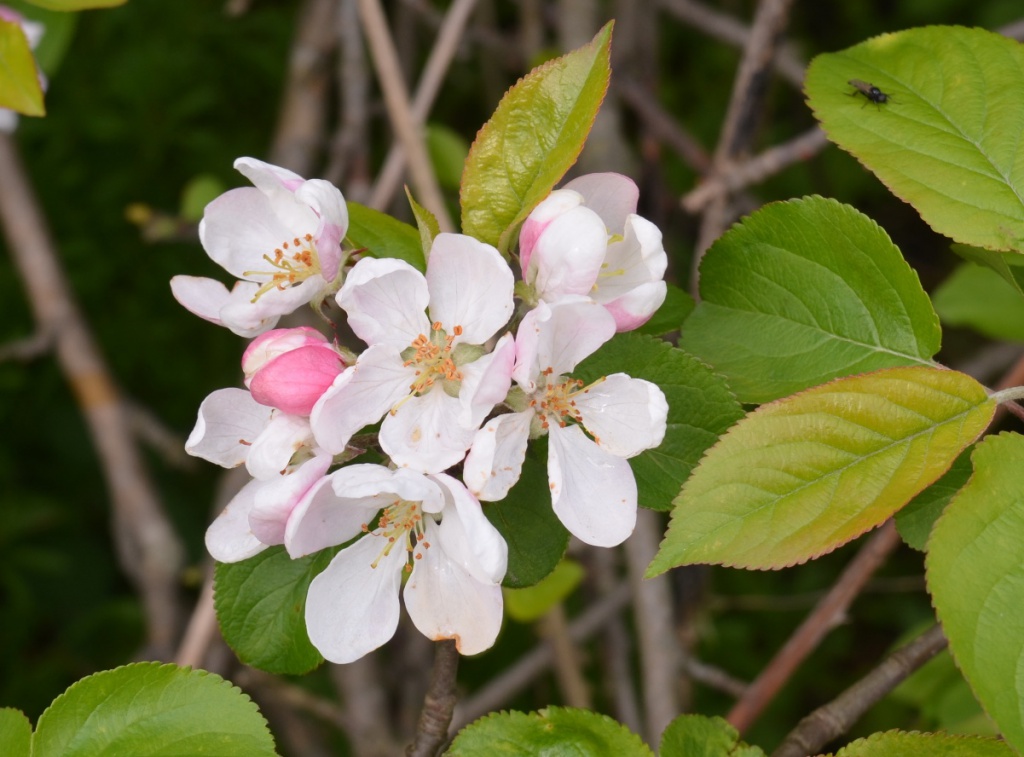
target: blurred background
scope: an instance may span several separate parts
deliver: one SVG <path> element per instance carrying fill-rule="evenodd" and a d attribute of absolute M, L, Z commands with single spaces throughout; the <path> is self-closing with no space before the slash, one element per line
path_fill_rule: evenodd
<path fill-rule="evenodd" d="M 183 559 L 173 567 L 178 606 L 166 635 L 179 639 L 208 569 L 201 537 L 214 511 L 223 471 L 181 452 L 202 398 L 216 388 L 239 385 L 242 340 L 185 312 L 171 297 L 168 281 L 176 273 L 228 278 L 203 253 L 194 230 L 206 200 L 245 181 L 231 169 L 236 156 L 250 155 L 336 182 L 348 198 L 368 203 L 393 135 L 361 33 L 354 0 L 131 0 L 124 7 L 69 15 L 24 10 L 47 25 L 39 56 L 49 78 L 46 118 L 23 118 L 13 138 L 55 243 L 66 280 L 125 400 L 128 422 Z M 612 88 L 580 168 L 626 172 L 641 186 L 641 213 L 662 227 L 674 282 L 686 289 L 700 222 L 679 201 L 697 186 L 716 145 L 740 56 L 739 43 L 757 5 L 753 0 L 477 0 L 427 119 L 427 144 L 435 172 L 455 219 L 459 176 L 468 145 L 509 86 L 539 62 L 587 42 L 606 20 L 615 17 Z M 111 495 L 85 419 L 45 335 L 26 348 L 38 325 L 6 242 L 0 264 L 0 634 L 0 705 L 23 709 L 33 721 L 56 696 L 80 677 L 136 659 L 174 656 L 154 647 L 139 594 L 119 558 Z M 671 574 L 671 624 L 686 661 L 672 692 L 681 709 L 722 715 L 833 581 L 857 547 L 853 545 L 812 563 L 772 574 L 695 567 Z M 324 668 L 300 680 L 281 681 L 240 668 L 227 651 L 210 650 L 203 664 L 242 685 L 262 706 L 284 754 L 386 754 L 412 730 L 431 656 L 427 641 L 402 632 L 355 673 Z M 815 125 L 798 85 L 800 69 L 817 53 L 839 50 L 881 33 L 927 24 L 958 24 L 998 29 L 1019 20 L 1023 10 L 1016 0 L 874 0 L 855 3 L 798 3 L 750 145 L 754 154 L 802 135 Z M 865 673 L 894 643 L 932 621 L 920 554 L 904 546 L 889 561 L 746 738 L 769 750 L 801 717 Z M 947 244 L 847 154 L 813 142 L 805 158 L 743 191 L 736 208 L 745 214 L 765 202 L 816 193 L 853 204 L 885 227 L 931 291 L 956 264 Z M 574 642 L 575 667 L 585 691 L 567 691 L 566 679 L 545 665 L 491 707 L 524 709 L 583 701 L 644 733 L 645 724 L 622 687 L 644 688 L 636 672 L 638 619 L 625 598 L 610 621 Z M 486 684 L 593 608 L 629 571 L 618 551 L 597 566 L 591 553 L 579 549 L 572 555 L 586 569 L 552 621 L 509 621 L 495 649 L 462 663 L 460 682 L 467 707 Z M 943 655 L 868 714 L 855 733 L 902 727 L 992 732 L 947 655 Z M 451 3 L 441 0 L 390 0 L 385 6 L 409 87 L 419 79 Z M 954 366 L 998 351 L 970 331 L 949 329 L 940 360 Z M 382 207 L 408 218 L 400 190 Z M 359 691 L 374 692 L 374 702 L 355 702 Z M 628 668 L 608 670 L 616 655 Z"/>

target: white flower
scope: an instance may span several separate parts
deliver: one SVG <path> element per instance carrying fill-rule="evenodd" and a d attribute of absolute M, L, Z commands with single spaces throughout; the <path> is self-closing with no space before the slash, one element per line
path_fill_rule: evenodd
<path fill-rule="evenodd" d="M 461 654 L 476 654 L 492 646 L 500 628 L 503 604 L 500 584 L 507 565 L 507 547 L 501 536 L 483 515 L 479 502 L 458 481 L 444 474 L 427 476 L 404 469 L 393 470 L 377 465 L 362 464 L 345 467 L 321 480 L 309 490 L 290 516 L 283 541 L 291 557 L 300 557 L 366 534 L 339 552 L 326 569 L 312 581 L 307 597 L 305 616 L 310 641 L 329 660 L 338 663 L 352 662 L 388 641 L 397 629 L 402 575 L 409 574 L 403 594 L 408 613 L 419 631 L 432 640 L 454 639 Z M 368 527 L 380 512 L 377 528 Z"/>
<path fill-rule="evenodd" d="M 404 262 L 393 259 L 363 259 L 351 269 L 336 300 L 347 313 L 351 329 L 370 346 L 353 365 L 342 372 L 313 408 L 310 418 L 318 444 L 329 451 L 339 453 L 358 430 L 383 418 L 379 442 L 395 464 L 428 473 L 441 471 L 462 460 L 476 430 L 492 407 L 503 399 L 510 385 L 514 346 L 510 333 L 502 337 L 490 352 L 486 345 L 507 322 L 513 311 L 513 274 L 496 249 L 468 236 L 444 233 L 434 239 L 425 276 Z"/>
<path fill-rule="evenodd" d="M 650 222 L 635 214 L 638 196 L 636 185 L 627 177 L 612 173 L 584 175 L 553 192 L 530 213 L 520 232 L 520 260 L 525 281 L 533 286 L 538 300 L 553 303 L 566 296 L 585 295 L 604 305 L 614 317 L 617 332 L 632 330 L 646 322 L 664 301 L 667 289 L 663 279 L 667 265 L 667 256 L 663 248 L 661 232 Z"/>
<path fill-rule="evenodd" d="M 545 433 L 549 436 L 548 477 L 554 511 L 566 528 L 584 542 L 598 546 L 613 546 L 627 539 L 635 524 L 637 504 L 636 483 L 627 459 L 660 444 L 665 434 L 668 407 L 663 392 L 654 384 L 616 372 L 585 387 L 582 381 L 567 376 L 581 360 L 591 354 L 615 334 L 615 320 L 606 309 L 585 297 L 567 297 L 552 306 L 542 302 L 521 322 L 516 341 L 517 358 L 513 377 L 524 394 L 523 411 L 495 416 L 477 432 L 464 466 L 464 478 L 469 488 L 480 500 L 501 500 L 519 478 L 529 436 Z"/>
<path fill-rule="evenodd" d="M 341 242 L 348 228 L 348 212 L 340 191 L 324 180 L 306 180 L 288 170 L 250 158 L 238 158 L 234 167 L 253 182 L 254 186 L 230 190 L 207 205 L 199 229 L 200 240 L 209 257 L 240 280 L 231 291 L 215 280 L 180 275 L 171 279 L 172 293 L 182 305 L 197 315 L 249 338 L 273 327 L 281 315 L 292 312 L 303 304 L 320 301 L 336 286 L 343 260 Z"/>

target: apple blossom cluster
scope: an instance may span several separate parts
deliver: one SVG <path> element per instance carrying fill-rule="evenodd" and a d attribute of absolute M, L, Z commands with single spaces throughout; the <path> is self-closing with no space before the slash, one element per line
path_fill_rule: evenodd
<path fill-rule="evenodd" d="M 385 643 L 398 628 L 400 592 L 412 623 L 430 639 L 453 638 L 462 654 L 475 654 L 492 646 L 500 628 L 508 547 L 480 504 L 503 499 L 520 477 L 529 440 L 548 435 L 548 482 L 555 514 L 572 534 L 590 545 L 617 546 L 633 532 L 638 489 L 627 459 L 662 443 L 669 406 L 656 385 L 616 372 L 587 385 L 571 376 L 576 366 L 616 334 L 644 324 L 664 301 L 666 257 L 657 228 L 636 214 L 637 190 L 632 181 L 615 174 L 585 175 L 549 195 L 528 217 L 520 234 L 521 283 L 496 248 L 464 234 L 440 233 L 429 246 L 425 274 L 401 260 L 344 248 L 349 215 L 341 193 L 326 181 L 310 180 L 251 158 L 241 158 L 235 165 L 255 186 L 228 191 L 208 205 L 199 232 L 205 251 L 238 280 L 231 290 L 211 279 L 177 276 L 171 282 L 173 294 L 189 311 L 253 340 L 242 357 L 245 388 L 219 389 L 204 400 L 186 451 L 227 468 L 244 465 L 251 478 L 208 529 L 205 543 L 216 560 L 236 563 L 278 544 L 293 558 L 342 547 L 308 590 L 305 617 L 310 640 L 331 662 L 350 662 Z M 366 346 L 342 346 L 311 327 L 274 329 L 279 318 L 309 302 L 319 314 L 331 296 L 345 314 L 348 327 Z M 354 461 L 372 447 L 387 464 Z"/>

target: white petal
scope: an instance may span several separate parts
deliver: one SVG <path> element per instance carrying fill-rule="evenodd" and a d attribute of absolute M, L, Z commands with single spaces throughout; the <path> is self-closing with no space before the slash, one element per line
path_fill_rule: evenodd
<path fill-rule="evenodd" d="M 422 558 L 414 561 L 414 568 L 404 591 L 406 607 L 417 629 L 431 640 L 454 639 L 459 653 L 466 655 L 476 654 L 493 646 L 501 625 L 503 604 L 500 585 L 479 582 L 446 557 L 441 548 L 435 544 L 432 548 L 415 550 Z M 427 522 L 427 539 L 436 538 L 436 525 Z"/>
<path fill-rule="evenodd" d="M 428 260 L 426 276 L 430 293 L 430 318 L 432 322 L 441 322 L 449 335 L 453 335 L 454 326 L 462 326 L 462 333 L 454 341 L 481 345 L 507 323 L 513 312 L 514 276 L 509 266 L 495 248 L 471 237 L 459 234 L 443 233 L 435 236 Z"/>
<path fill-rule="evenodd" d="M 354 434 L 367 425 L 374 424 L 400 400 L 409 395 L 413 371 L 403 365 L 397 347 L 382 344 L 371 347 L 362 353 L 356 363 L 343 371 L 317 402 L 311 411 L 310 422 L 318 445 L 334 454 L 341 454 Z"/>
<path fill-rule="evenodd" d="M 637 494 L 635 478 L 627 460 L 607 452 L 585 436 L 579 426 L 559 427 L 553 425 L 549 431 L 549 448 L 548 471 L 554 513 L 569 531 L 583 542 L 596 546 L 610 547 L 622 543 L 632 532 L 636 522 Z"/>
<path fill-rule="evenodd" d="M 400 607 L 398 597 L 402 572 L 407 556 L 405 550 L 397 547 L 381 558 L 376 568 L 371 565 L 381 555 L 382 539 L 368 534 L 338 554 L 324 571 L 312 580 L 306 599 L 305 618 L 309 639 L 326 659 L 341 664 L 352 662 L 384 644 L 393 636 L 398 624 Z"/>
<path fill-rule="evenodd" d="M 323 480 L 327 471 L 332 463 L 332 457 L 326 453 L 305 462 L 289 473 L 266 481 L 266 485 L 260 488 L 254 495 L 254 503 L 249 515 L 249 525 L 254 535 L 263 543 L 275 545 L 284 543 L 286 524 L 290 515 L 302 497 L 319 481 Z"/>
<path fill-rule="evenodd" d="M 465 429 L 459 424 L 460 404 L 459 399 L 448 396 L 438 384 L 423 395 L 411 397 L 398 405 L 384 418 L 379 437 L 380 445 L 396 465 L 425 473 L 433 473 L 442 471 L 462 460 L 472 441 L 474 429 Z"/>
<path fill-rule="evenodd" d="M 280 316 L 252 307 L 245 309 L 260 286 L 252 282 L 237 282 L 230 292 L 221 282 L 207 278 L 178 275 L 171 279 L 172 294 L 181 305 L 194 314 L 212 323 L 228 328 L 234 333 L 245 338 L 256 336 L 273 327 Z"/>
<path fill-rule="evenodd" d="M 576 408 L 581 414 L 585 428 L 595 439 L 601 448 L 617 456 L 630 458 L 647 449 L 657 447 L 664 438 L 668 408 L 667 402 L 661 389 L 651 382 L 633 378 L 619 372 L 589 386 L 575 398 Z"/>
<path fill-rule="evenodd" d="M 249 525 L 249 514 L 254 504 L 255 493 L 266 483 L 255 480 L 251 480 L 237 493 L 208 528 L 205 535 L 206 547 L 211 556 L 219 562 L 232 563 L 247 559 L 263 551 L 268 545 L 260 541 L 252 532 Z"/>
<path fill-rule="evenodd" d="M 622 234 L 627 216 L 636 212 L 639 195 L 639 191 L 635 183 L 627 177 L 616 173 L 594 173 L 581 176 L 567 183 L 563 188 L 575 191 L 583 196 L 585 206 L 595 211 L 601 218 L 611 234 Z"/>
<path fill-rule="evenodd" d="M 430 324 L 425 313 L 429 297 L 426 281 L 421 273 L 403 261 L 389 258 L 381 259 L 365 258 L 357 263 L 347 275 L 345 283 L 337 296 L 337 303 L 347 312 L 349 325 L 359 338 L 369 345 L 386 343 L 405 350 L 419 334 L 430 335 Z"/>
<path fill-rule="evenodd" d="M 499 584 L 503 579 L 507 569 L 507 545 L 503 537 L 484 515 L 481 505 L 470 493 L 463 484 L 447 474 L 437 474 L 433 478 L 443 485 L 449 495 L 449 502 L 443 513 L 439 531 L 439 544 L 449 559 L 457 563 L 478 581 Z"/>
<path fill-rule="evenodd" d="M 459 397 L 461 409 L 459 423 L 465 428 L 476 430 L 494 406 L 505 399 L 511 386 L 511 375 L 515 360 L 515 341 L 511 333 L 505 333 L 498 342 L 491 353 L 485 355 L 473 362 L 459 368 L 463 377 Z"/>
<path fill-rule="evenodd" d="M 524 412 L 499 415 L 489 421 L 476 433 L 463 467 L 463 477 L 469 490 L 479 499 L 485 501 L 495 501 L 503 499 L 520 477 L 527 448 L 529 429 L 534 412 Z"/>
<path fill-rule="evenodd" d="M 519 242 L 520 265 L 526 281 L 532 283 L 536 275 L 536 263 L 531 271 L 530 263 L 537 240 L 551 222 L 566 211 L 579 206 L 583 203 L 583 198 L 579 193 L 563 189 L 553 191 L 532 210 L 521 228 Z"/>
<path fill-rule="evenodd" d="M 241 157 L 235 160 L 233 167 L 247 178 L 255 186 L 266 194 L 271 195 L 282 190 L 292 193 L 304 182 L 304 178 L 287 169 L 250 157 Z"/>
<path fill-rule="evenodd" d="M 531 268 L 536 266 L 535 286 L 540 297 L 547 301 L 552 302 L 566 295 L 589 295 L 596 281 L 607 250 L 608 235 L 604 223 L 596 213 L 584 207 L 578 207 L 568 211 L 551 222 L 538 239 L 530 262 Z"/>
<path fill-rule="evenodd" d="M 564 299 L 552 306 L 541 303 L 524 317 L 516 337 L 517 363 L 512 376 L 529 394 L 536 390 L 541 372 L 550 370 L 550 375 L 554 377 L 571 372 L 579 362 L 594 352 L 615 334 L 615 320 L 604 308 L 588 298 L 576 297 Z"/>
<path fill-rule="evenodd" d="M 349 218 L 346 204 L 340 191 L 331 183 L 323 180 L 313 179 L 303 183 L 296 191 L 296 199 L 309 205 L 319 215 L 319 225 L 314 238 L 323 277 L 330 282 L 337 276 L 341 260 L 341 243 L 348 229 Z"/>
<path fill-rule="evenodd" d="M 271 479 L 280 475 L 287 469 L 296 453 L 304 447 L 311 446 L 313 439 L 308 418 L 282 413 L 276 413 L 264 429 L 253 441 L 246 459 L 247 470 L 256 479 Z"/>
<path fill-rule="evenodd" d="M 248 391 L 236 388 L 228 388 L 214 391 L 204 400 L 199 409 L 197 422 L 185 445 L 186 452 L 226 468 L 236 467 L 244 462 L 249 455 L 252 443 L 268 424 L 274 411 L 256 402 Z"/>

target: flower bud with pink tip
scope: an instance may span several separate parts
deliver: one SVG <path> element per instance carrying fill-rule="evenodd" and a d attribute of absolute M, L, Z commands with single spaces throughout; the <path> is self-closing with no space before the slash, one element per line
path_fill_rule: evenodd
<path fill-rule="evenodd" d="M 252 342 L 243 354 L 242 363 L 246 385 L 257 402 L 290 414 L 308 416 L 317 401 L 345 367 L 345 361 L 321 333 L 309 326 L 287 329 L 277 329 L 264 333 Z"/>

